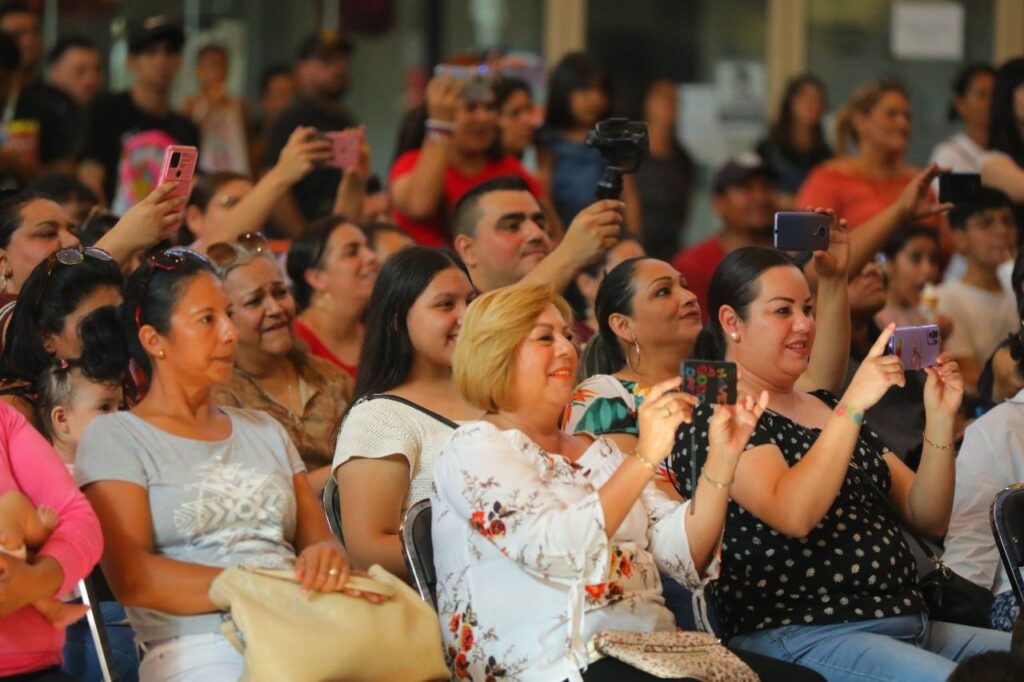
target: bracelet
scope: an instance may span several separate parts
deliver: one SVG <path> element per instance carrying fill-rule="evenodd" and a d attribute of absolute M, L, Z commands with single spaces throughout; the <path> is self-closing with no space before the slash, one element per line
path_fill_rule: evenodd
<path fill-rule="evenodd" d="M 441 130 L 449 132 L 449 133 L 454 132 L 455 128 L 454 122 L 448 121 L 444 121 L 439 119 L 429 118 L 426 122 L 426 128 L 429 130 Z"/>
<path fill-rule="evenodd" d="M 713 486 L 721 490 L 728 489 L 735 482 L 735 478 L 726 483 L 719 482 L 714 480 L 709 477 L 702 468 L 701 476 L 704 480 Z"/>
<path fill-rule="evenodd" d="M 858 425 L 863 423 L 864 413 L 849 406 L 844 403 L 839 403 L 834 411 L 835 415 L 841 418 L 848 415 L 853 422 Z"/>
<path fill-rule="evenodd" d="M 953 442 L 945 445 L 940 445 L 933 442 L 923 435 L 923 439 L 925 444 L 931 447 L 941 450 L 951 450 L 955 447 Z"/>
<path fill-rule="evenodd" d="M 638 449 L 635 449 L 629 453 L 631 458 L 633 457 L 640 461 L 648 470 L 652 478 L 655 474 L 657 469 L 657 465 L 653 463 L 639 453 Z"/>
<path fill-rule="evenodd" d="M 432 142 L 439 142 L 443 144 L 448 144 L 451 140 L 452 136 L 451 132 L 431 129 L 426 130 L 426 139 Z"/>

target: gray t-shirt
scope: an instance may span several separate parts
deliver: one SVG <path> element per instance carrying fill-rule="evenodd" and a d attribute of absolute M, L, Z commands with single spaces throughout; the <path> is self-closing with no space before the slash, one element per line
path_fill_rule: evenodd
<path fill-rule="evenodd" d="M 219 407 L 231 420 L 232 434 L 222 441 L 203 441 L 174 436 L 125 411 L 95 418 L 84 432 L 76 454 L 75 477 L 80 487 L 102 480 L 126 481 L 146 488 L 153 525 L 153 549 L 156 554 L 184 562 L 221 567 L 245 565 L 273 568 L 290 568 L 296 556 L 292 543 L 296 528 L 296 505 L 292 476 L 305 468 L 295 447 L 279 423 L 263 412 L 227 407 Z M 142 608 L 129 608 L 126 613 L 137 637 L 145 643 L 184 635 L 220 632 L 221 618 L 218 613 L 184 617 Z"/>

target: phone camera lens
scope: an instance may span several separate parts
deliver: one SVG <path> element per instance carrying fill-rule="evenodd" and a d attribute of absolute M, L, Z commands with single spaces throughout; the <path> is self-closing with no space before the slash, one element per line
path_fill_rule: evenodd
<path fill-rule="evenodd" d="M 179 165 L 181 156 L 180 152 L 174 152 L 171 157 L 170 162 L 170 167 L 176 167 Z"/>

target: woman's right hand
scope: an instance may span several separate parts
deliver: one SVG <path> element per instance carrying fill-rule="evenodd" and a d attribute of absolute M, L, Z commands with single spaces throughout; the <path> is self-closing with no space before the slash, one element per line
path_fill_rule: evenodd
<path fill-rule="evenodd" d="M 290 185 L 297 183 L 317 166 L 330 160 L 333 154 L 330 140 L 317 136 L 315 127 L 301 126 L 295 129 L 282 149 L 277 163 L 273 168 L 279 171 L 286 182 Z"/>
<path fill-rule="evenodd" d="M 656 465 L 665 459 L 671 451 L 675 440 L 676 433 L 680 424 L 692 422 L 693 409 L 700 403 L 697 397 L 677 390 L 681 383 L 681 377 L 676 377 L 653 386 L 638 411 L 638 425 L 639 435 L 636 450 L 637 454 L 649 463 Z"/>
<path fill-rule="evenodd" d="M 842 402 L 855 410 L 864 411 L 875 405 L 893 385 L 905 387 L 905 376 L 901 360 L 898 356 L 885 354 L 887 344 L 895 328 L 895 324 L 889 324 L 878 337 L 855 374 L 842 398 Z"/>
<path fill-rule="evenodd" d="M 940 174 L 950 172 L 949 168 L 941 167 L 934 162 L 914 177 L 902 191 L 895 204 L 901 218 L 901 222 L 907 222 L 921 220 L 948 211 L 953 207 L 953 203 L 937 203 L 930 191 L 931 183 Z"/>
<path fill-rule="evenodd" d="M 464 81 L 456 80 L 450 76 L 446 75 L 434 78 L 428 83 L 426 91 L 427 112 L 430 119 L 446 122 L 454 122 L 456 112 L 463 92 L 468 84 Z"/>
<path fill-rule="evenodd" d="M 715 405 L 713 414 L 709 422 L 708 434 L 709 442 L 709 460 L 713 453 L 731 456 L 737 458 L 743 451 L 761 416 L 767 407 L 769 399 L 768 391 L 763 391 L 756 401 L 751 395 L 743 395 L 735 405 Z"/>

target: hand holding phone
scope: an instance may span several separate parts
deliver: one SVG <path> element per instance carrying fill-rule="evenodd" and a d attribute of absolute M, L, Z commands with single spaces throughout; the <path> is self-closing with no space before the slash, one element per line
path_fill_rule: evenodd
<path fill-rule="evenodd" d="M 735 363 L 722 361 L 686 360 L 680 364 L 680 372 L 682 379 L 680 390 L 695 396 L 699 399 L 700 403 L 723 404 L 734 405 L 737 400 L 737 369 Z"/>
<path fill-rule="evenodd" d="M 828 250 L 830 241 L 830 216 L 826 214 L 813 212 L 777 212 L 774 217 L 773 235 L 775 248 L 781 251 L 799 251 L 810 252 Z"/>
<path fill-rule="evenodd" d="M 363 131 L 357 128 L 351 128 L 340 131 L 328 131 L 321 134 L 332 144 L 332 158 L 326 165 L 344 170 L 349 170 L 357 166 L 359 162 L 359 149 Z"/>
<path fill-rule="evenodd" d="M 927 325 L 896 328 L 889 340 L 886 349 L 886 354 L 895 355 L 899 357 L 905 369 L 918 370 L 936 365 L 941 348 L 941 337 L 938 325 Z"/>
<path fill-rule="evenodd" d="M 493 78 L 489 67 L 485 65 L 473 66 L 464 66 L 444 64 L 435 66 L 434 73 L 435 78 L 449 77 L 453 80 L 463 84 L 462 97 L 471 101 L 483 101 L 492 95 Z"/>
<path fill-rule="evenodd" d="M 198 157 L 198 149 L 193 146 L 181 146 L 173 145 L 166 147 L 157 186 L 159 186 L 169 181 L 177 182 L 178 186 L 167 195 L 168 198 L 177 197 L 187 197 L 190 191 L 190 184 L 196 169 Z"/>
<path fill-rule="evenodd" d="M 938 176 L 939 188 L 939 201 L 943 203 L 951 203 L 958 205 L 977 203 L 982 189 L 981 175 L 974 173 L 943 173 Z"/>

